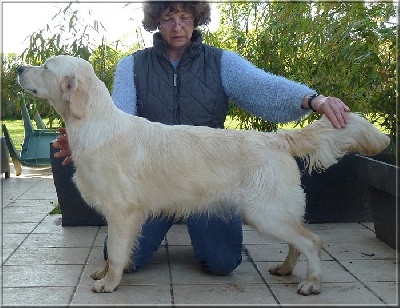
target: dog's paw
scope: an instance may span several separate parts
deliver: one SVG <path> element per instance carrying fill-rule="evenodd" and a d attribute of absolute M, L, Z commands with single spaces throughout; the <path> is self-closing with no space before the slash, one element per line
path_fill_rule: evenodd
<path fill-rule="evenodd" d="M 282 263 L 272 266 L 268 271 L 268 272 L 274 275 L 283 276 L 291 275 L 293 271 L 293 269 L 289 268 Z"/>
<path fill-rule="evenodd" d="M 91 278 L 95 280 L 100 280 L 104 278 L 106 276 L 107 272 L 104 268 L 100 268 L 102 269 L 99 269 L 94 272 L 90 275 Z"/>
<path fill-rule="evenodd" d="M 297 294 L 298 293 L 304 295 L 306 295 L 319 294 L 321 290 L 321 284 L 320 282 L 316 280 L 312 280 L 312 281 L 307 280 L 300 283 L 299 282 Z"/>
<path fill-rule="evenodd" d="M 93 292 L 98 293 L 110 293 L 114 291 L 118 286 L 118 284 L 116 285 L 109 283 L 107 278 L 105 278 L 100 280 L 99 280 L 93 285 L 92 290 Z"/>

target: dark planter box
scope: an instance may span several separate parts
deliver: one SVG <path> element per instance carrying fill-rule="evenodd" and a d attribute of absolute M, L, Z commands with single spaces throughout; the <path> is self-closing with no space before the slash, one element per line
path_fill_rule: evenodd
<path fill-rule="evenodd" d="M 300 159 L 296 158 L 300 170 L 302 174 L 301 180 L 306 196 L 306 206 L 305 221 L 309 223 L 331 223 L 368 222 L 372 221 L 372 212 L 368 200 L 368 188 L 362 184 L 357 171 L 358 167 L 356 162 L 357 158 L 355 154 L 350 154 L 345 156 L 336 164 L 324 171 L 319 173 L 314 170 L 310 175 L 304 167 L 304 163 Z"/>
<path fill-rule="evenodd" d="M 54 158 L 54 153 L 58 151 L 53 146 L 51 142 L 50 147 L 51 164 L 54 183 L 56 189 L 58 200 L 59 201 L 62 215 L 62 226 L 101 226 L 106 225 L 106 221 L 104 217 L 85 202 L 82 198 L 72 179 L 75 169 L 73 163 L 66 166 L 62 165 L 63 158 Z"/>
<path fill-rule="evenodd" d="M 10 168 L 9 161 L 10 155 L 9 157 L 9 152 L 5 139 L 5 137 L 1 137 L 1 173 L 3 173 L 5 174 L 5 178 L 9 178 L 10 176 Z"/>
<path fill-rule="evenodd" d="M 309 223 L 358 222 L 374 222 L 376 237 L 395 249 L 399 250 L 399 236 L 396 226 L 399 219 L 399 214 L 397 207 L 399 200 L 396 180 L 399 169 L 392 161 L 389 154 L 392 148 L 388 148 L 383 153 L 371 158 L 356 154 L 349 154 L 342 158 L 337 164 L 332 166 L 324 172 L 318 173 L 314 171 L 309 175 L 300 159 L 296 159 L 302 174 L 301 180 L 306 194 L 307 201 L 305 219 Z"/>
<path fill-rule="evenodd" d="M 396 179 L 399 171 L 399 167 L 393 164 L 386 163 L 387 159 L 384 157 L 379 156 L 371 158 L 358 155 L 357 164 L 360 176 L 363 182 L 368 189 L 369 199 L 369 204 L 372 210 L 372 212 L 376 237 L 386 243 L 391 247 L 399 251 L 399 235 L 396 229 L 397 223 L 396 223 L 399 219 L 399 213 L 397 209 L 397 205 L 399 201 L 399 197 L 397 191 Z"/>

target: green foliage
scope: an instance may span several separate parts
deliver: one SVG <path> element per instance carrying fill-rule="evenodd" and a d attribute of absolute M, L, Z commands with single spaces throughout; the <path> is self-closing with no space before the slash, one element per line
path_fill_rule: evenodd
<path fill-rule="evenodd" d="M 14 53 L 8 54 L 1 54 L 2 67 L 1 84 L 1 118 L 19 117 L 21 116 L 19 111 L 16 107 L 16 102 L 18 99 L 17 93 L 21 89 L 17 82 L 17 69 L 22 63 L 21 59 Z"/>
<path fill-rule="evenodd" d="M 49 215 L 62 214 L 60 204 L 58 201 L 57 203 L 53 209 L 49 212 Z"/>
<path fill-rule="evenodd" d="M 96 43 L 92 41 L 94 35 L 98 33 L 102 29 L 102 25 L 97 21 L 93 21 L 93 25 L 84 24 L 80 23 L 78 16 L 78 10 L 73 8 L 71 3 L 64 8 L 60 10 L 44 28 L 32 33 L 29 38 L 29 45 L 22 54 L 22 58 L 30 65 L 42 65 L 46 59 L 54 55 L 67 54 L 88 60 L 94 48 L 96 48 Z"/>
<path fill-rule="evenodd" d="M 396 25 L 389 22 L 396 17 L 395 3 L 333 2 L 271 2 L 261 3 L 218 3 L 220 14 L 220 27 L 216 33 L 205 32 L 205 38 L 207 43 L 237 52 L 262 69 L 308 85 L 320 93 L 341 98 L 345 102 L 355 111 L 367 114 L 372 121 L 383 119 L 380 124 L 384 126 L 393 138 L 396 134 L 396 92 L 395 88 L 396 66 Z M 231 107 L 230 115 L 242 122 L 241 127 L 274 130 L 279 126 L 272 123 L 264 123 L 261 119 L 249 115 L 236 107 Z M 297 123 L 301 126 L 316 119 L 317 114 L 313 114 Z"/>
<path fill-rule="evenodd" d="M 110 92 L 112 91 L 113 78 L 115 69 L 118 62 L 122 57 L 123 53 L 107 45 L 103 39 L 102 42 L 92 53 L 89 59 L 93 67 L 96 74 L 105 84 Z"/>
<path fill-rule="evenodd" d="M 46 59 L 52 56 L 61 55 L 65 54 L 81 58 L 91 62 L 97 75 L 106 85 L 109 90 L 111 90 L 114 70 L 117 63 L 124 54 L 111 46 L 105 40 L 105 30 L 100 21 L 93 20 L 92 24 L 84 24 L 80 22 L 79 14 L 79 10 L 74 8 L 73 3 L 69 3 L 66 7 L 61 9 L 44 28 L 34 32 L 29 37 L 29 45 L 24 51 L 21 56 L 22 60 L 29 65 L 42 65 Z M 31 112 L 38 110 L 41 115 L 49 118 L 48 126 L 58 125 L 62 120 L 52 107 L 45 101 L 37 98 L 27 93 L 26 99 L 31 108 Z M 115 46 L 118 46 L 118 42 L 114 42 Z"/>
<path fill-rule="evenodd" d="M 101 22 L 94 20 L 88 24 L 82 23 L 79 15 L 83 13 L 80 9 L 76 9 L 76 3 L 70 3 L 56 13 L 46 26 L 32 33 L 28 38 L 29 45 L 20 56 L 14 54 L 2 55 L 2 118 L 8 117 L 19 118 L 20 114 L 21 97 L 17 93 L 22 91 L 16 80 L 17 72 L 17 68 L 24 63 L 31 65 L 42 65 L 47 58 L 57 55 L 66 54 L 82 58 L 89 61 L 92 64 L 96 74 L 105 84 L 111 93 L 115 68 L 119 60 L 124 56 L 136 50 L 144 47 L 142 35 L 139 29 L 136 34 L 138 40 L 127 52 L 118 51 L 119 41 L 108 43 L 105 38 L 105 30 Z M 46 124 L 50 127 L 63 125 L 62 120 L 52 107 L 46 101 L 37 98 L 28 93 L 24 93 L 24 103 L 29 105 L 29 110 L 32 116 L 37 110 L 42 117 L 49 118 Z"/>

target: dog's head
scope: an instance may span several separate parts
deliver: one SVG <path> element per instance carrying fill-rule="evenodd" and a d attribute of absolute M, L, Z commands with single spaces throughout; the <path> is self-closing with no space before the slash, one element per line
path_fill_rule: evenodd
<path fill-rule="evenodd" d="M 73 115 L 76 118 L 80 119 L 84 117 L 86 112 L 86 102 L 88 97 L 87 93 L 89 84 L 91 78 L 97 78 L 91 65 L 86 60 L 65 55 L 48 58 L 42 66 L 22 66 L 18 68 L 18 81 L 22 88 L 40 98 L 48 99 L 57 112 L 66 120 L 69 115 Z"/>

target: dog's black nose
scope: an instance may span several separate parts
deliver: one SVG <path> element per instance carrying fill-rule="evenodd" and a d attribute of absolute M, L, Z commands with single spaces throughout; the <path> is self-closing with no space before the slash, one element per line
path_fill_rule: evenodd
<path fill-rule="evenodd" d="M 24 68 L 22 66 L 17 68 L 17 73 L 20 74 L 23 72 Z"/>

